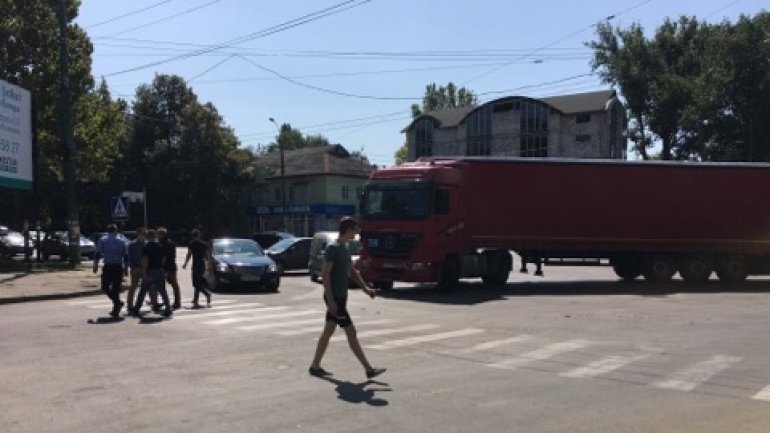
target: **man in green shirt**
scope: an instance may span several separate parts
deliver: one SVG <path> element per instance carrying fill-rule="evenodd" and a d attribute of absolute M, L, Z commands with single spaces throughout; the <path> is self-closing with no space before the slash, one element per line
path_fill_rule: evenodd
<path fill-rule="evenodd" d="M 373 368 L 369 363 L 358 341 L 355 327 L 346 308 L 349 278 L 353 279 L 367 295 L 374 299 L 376 291 L 368 287 L 358 272 L 351 264 L 351 258 L 346 247 L 347 242 L 355 237 L 359 230 L 355 219 L 351 217 L 343 217 L 339 224 L 339 235 L 337 241 L 326 248 L 325 253 L 325 258 L 321 273 L 324 290 L 324 299 L 327 309 L 325 326 L 318 342 L 314 358 L 309 369 L 309 374 L 314 376 L 321 377 L 332 374 L 320 367 L 320 363 L 328 345 L 329 341 L 337 326 L 341 327 L 345 332 L 350 348 L 364 367 L 367 378 L 373 378 L 385 372 L 385 368 Z"/>

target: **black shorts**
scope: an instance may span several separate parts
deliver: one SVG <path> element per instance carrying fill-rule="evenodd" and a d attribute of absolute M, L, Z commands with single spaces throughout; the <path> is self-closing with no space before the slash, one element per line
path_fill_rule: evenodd
<path fill-rule="evenodd" d="M 346 306 L 347 298 L 343 298 L 333 297 L 334 301 L 337 307 L 337 314 L 335 317 L 327 312 L 326 317 L 326 321 L 330 321 L 334 322 L 342 328 L 344 328 L 352 324 L 352 320 L 347 310 Z M 327 297 L 324 294 L 324 302 L 328 305 Z"/>

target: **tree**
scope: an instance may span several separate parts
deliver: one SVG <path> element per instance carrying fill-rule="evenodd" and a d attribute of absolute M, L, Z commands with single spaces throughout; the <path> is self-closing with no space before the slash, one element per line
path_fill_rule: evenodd
<path fill-rule="evenodd" d="M 422 105 L 412 104 L 410 108 L 412 117 L 414 119 L 427 112 L 468 106 L 475 107 L 478 103 L 476 95 L 471 91 L 463 87 L 457 88 L 455 84 L 451 81 L 445 86 L 438 86 L 434 83 L 427 85 L 423 96 Z M 408 149 L 406 141 L 394 154 L 395 163 L 399 165 L 407 160 L 408 156 Z"/>
<path fill-rule="evenodd" d="M 126 156 L 123 165 L 126 174 L 125 187 L 129 189 L 147 188 L 149 211 L 155 221 L 175 229 L 203 227 L 211 234 L 226 233 L 235 226 L 236 209 L 240 208 L 240 194 L 243 185 L 251 182 L 253 154 L 240 148 L 238 140 L 211 103 L 201 104 L 195 94 L 181 77 L 170 75 L 157 75 L 151 84 L 139 86 L 133 107 L 134 123 L 131 140 L 127 143 Z"/>
<path fill-rule="evenodd" d="M 64 197 L 62 158 L 63 148 L 59 125 L 59 33 L 56 13 L 60 3 L 53 0 L 0 0 L 0 8 L 3 12 L 0 22 L 0 78 L 30 90 L 35 109 L 35 123 L 37 131 L 37 152 L 38 160 L 35 172 L 42 220 L 51 219 L 57 226 L 64 223 L 66 212 Z M 69 68 L 68 75 L 72 96 L 79 183 L 103 183 L 119 153 L 115 145 L 125 134 L 125 120 L 122 115 L 123 103 L 112 101 L 105 83 L 96 89 L 91 74 L 91 55 L 93 48 L 84 30 L 74 23 L 80 4 L 78 0 L 67 1 Z M 0 203 L 0 208 L 7 218 L 19 220 L 21 215 L 13 216 L 12 211 Z M 87 199 L 79 187 L 78 203 L 87 203 Z"/>

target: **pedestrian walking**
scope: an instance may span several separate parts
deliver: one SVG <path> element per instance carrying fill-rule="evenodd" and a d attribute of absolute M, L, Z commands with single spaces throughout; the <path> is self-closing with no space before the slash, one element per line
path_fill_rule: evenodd
<path fill-rule="evenodd" d="M 182 268 L 186 269 L 188 263 L 192 257 L 192 265 L 191 274 L 194 293 L 192 304 L 192 308 L 201 308 L 198 301 L 200 293 L 203 293 L 206 298 L 207 303 L 207 307 L 211 308 L 211 293 L 208 281 L 205 276 L 205 272 L 211 269 L 212 265 L 211 250 L 208 244 L 200 239 L 200 230 L 194 229 L 191 233 L 192 240 L 188 247 L 188 251 Z"/>
<path fill-rule="evenodd" d="M 165 258 L 165 253 L 162 247 L 157 240 L 156 230 L 147 230 L 147 241 L 143 249 L 142 256 L 142 281 L 141 288 L 131 314 L 139 316 L 145 295 L 150 288 L 154 286 L 155 290 L 159 293 L 163 301 L 165 308 L 163 315 L 167 317 L 172 314 L 172 308 L 165 285 L 165 275 L 163 265 Z"/>
<path fill-rule="evenodd" d="M 327 308 L 325 325 L 317 344 L 315 355 L 309 368 L 309 374 L 320 377 L 332 374 L 323 369 L 320 364 L 332 335 L 338 325 L 345 331 L 349 346 L 364 368 L 367 378 L 373 378 L 383 373 L 387 369 L 371 367 L 359 343 L 354 325 L 346 307 L 348 295 L 349 278 L 359 285 L 364 292 L 372 298 L 376 297 L 376 291 L 368 287 L 356 269 L 351 266 L 351 258 L 346 246 L 347 242 L 355 237 L 359 230 L 355 219 L 351 217 L 343 217 L 339 223 L 339 236 L 336 242 L 327 246 L 323 265 L 321 273 L 324 290 L 324 298 Z"/>
<path fill-rule="evenodd" d="M 136 238 L 128 244 L 128 262 L 130 270 L 130 284 L 127 296 L 127 301 L 129 313 L 133 310 L 134 302 L 134 296 L 139 285 L 142 279 L 142 254 L 144 246 L 146 242 L 146 230 L 143 226 L 136 229 Z M 157 294 L 153 288 L 150 288 L 149 294 L 151 302 L 154 310 L 156 305 Z"/>
<path fill-rule="evenodd" d="M 101 281 L 101 289 L 113 303 L 113 308 L 109 314 L 113 317 L 118 317 L 124 304 L 120 299 L 120 293 L 123 276 L 127 276 L 128 268 L 128 255 L 127 246 L 122 240 L 117 237 L 118 230 L 116 225 L 112 224 L 108 226 L 108 233 L 99 239 L 97 245 L 97 250 L 93 260 L 93 272 L 97 274 L 100 258 L 103 262 Z"/>
<path fill-rule="evenodd" d="M 158 227 L 157 232 L 159 242 L 163 249 L 165 256 L 163 268 L 164 268 L 166 280 L 172 287 L 174 295 L 173 309 L 179 309 L 181 306 L 181 295 L 180 288 L 177 277 L 176 250 L 176 244 L 168 237 L 168 233 L 166 227 Z"/>

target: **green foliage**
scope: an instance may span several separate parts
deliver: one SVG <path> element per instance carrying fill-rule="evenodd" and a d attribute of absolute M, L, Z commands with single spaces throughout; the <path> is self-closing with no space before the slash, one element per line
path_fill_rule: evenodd
<path fill-rule="evenodd" d="M 635 151 L 645 159 L 651 158 L 648 151 L 654 142 L 661 145 L 660 159 L 735 160 L 770 160 L 770 129 L 766 120 L 770 114 L 770 24 L 770 14 L 764 12 L 752 17 L 742 16 L 736 24 L 725 22 L 713 25 L 684 16 L 675 21 L 666 19 L 651 38 L 646 38 L 642 28 L 636 24 L 626 29 L 615 28 L 604 22 L 597 27 L 597 40 L 588 44 L 594 51 L 593 67 L 604 81 L 618 87 L 625 100 L 631 122 L 629 136 Z"/>

